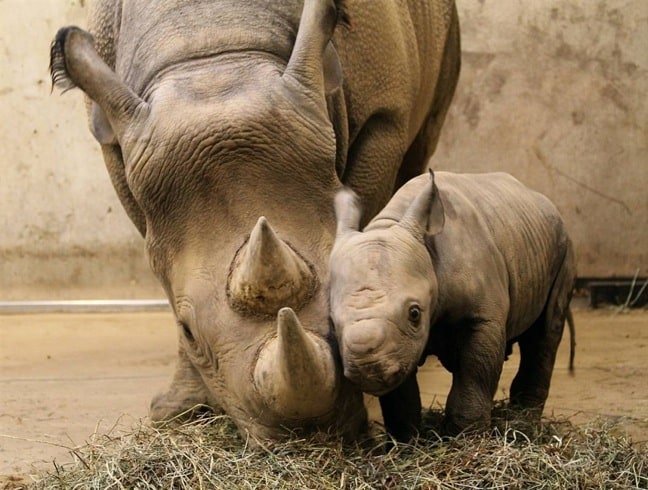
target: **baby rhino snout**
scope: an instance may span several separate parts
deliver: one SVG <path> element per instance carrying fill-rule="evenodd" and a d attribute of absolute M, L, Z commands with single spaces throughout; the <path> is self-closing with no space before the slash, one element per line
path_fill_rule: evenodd
<path fill-rule="evenodd" d="M 348 349 L 349 353 L 355 356 L 361 356 L 374 353 L 385 341 L 385 330 L 383 326 L 372 322 L 360 322 L 346 329 L 344 336 L 344 346 Z"/>

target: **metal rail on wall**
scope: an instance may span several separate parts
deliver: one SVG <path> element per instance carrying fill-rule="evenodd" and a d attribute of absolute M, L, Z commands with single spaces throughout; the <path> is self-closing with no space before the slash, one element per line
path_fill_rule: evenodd
<path fill-rule="evenodd" d="M 120 312 L 168 311 L 170 307 L 167 300 L 157 299 L 133 300 L 75 300 L 27 301 L 0 301 L 0 314 L 17 313 L 97 313 Z"/>

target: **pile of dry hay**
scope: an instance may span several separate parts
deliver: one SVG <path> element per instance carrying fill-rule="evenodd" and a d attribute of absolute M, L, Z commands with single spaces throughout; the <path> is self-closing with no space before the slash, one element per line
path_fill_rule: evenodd
<path fill-rule="evenodd" d="M 262 445 L 254 451 L 240 438 L 230 420 L 223 416 L 205 418 L 182 426 L 158 430 L 142 424 L 128 435 L 119 437 L 98 436 L 86 446 L 74 451 L 76 463 L 56 465 L 54 470 L 35 483 L 34 488 L 99 489 L 147 489 L 250 488 L 277 489 L 476 488 L 526 489 L 531 488 L 594 488 L 609 489 L 648 488 L 648 443 L 634 445 L 602 420 L 581 429 L 564 420 L 545 419 L 540 427 L 533 428 L 520 419 L 510 420 L 499 417 L 490 433 L 441 440 L 434 431 L 440 420 L 440 412 L 430 410 L 424 415 L 424 432 L 415 444 L 392 444 L 381 431 L 363 444 L 350 446 L 316 437 Z"/>

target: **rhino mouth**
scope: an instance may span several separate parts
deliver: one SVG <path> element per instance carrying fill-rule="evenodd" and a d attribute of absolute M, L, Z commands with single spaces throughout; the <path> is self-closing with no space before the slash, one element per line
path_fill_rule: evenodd
<path fill-rule="evenodd" d="M 395 361 L 376 361 L 365 363 L 344 362 L 344 376 L 353 383 L 359 386 L 362 391 L 377 396 L 381 396 L 391 391 L 404 381 L 407 376 L 409 371 L 406 367 Z"/>

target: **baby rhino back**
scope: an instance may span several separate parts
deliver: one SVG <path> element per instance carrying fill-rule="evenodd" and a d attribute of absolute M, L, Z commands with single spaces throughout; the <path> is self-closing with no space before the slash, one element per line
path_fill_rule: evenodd
<path fill-rule="evenodd" d="M 440 285 L 459 309 L 465 309 L 468 301 L 481 315 L 484 302 L 491 303 L 497 308 L 506 306 L 507 338 L 513 338 L 532 323 L 541 313 L 555 278 L 569 248 L 569 241 L 558 210 L 549 199 L 525 186 L 507 173 L 459 174 L 439 171 L 434 173 L 435 186 L 443 206 L 445 221 L 442 232 L 433 237 L 435 252 L 435 266 Z M 422 175 L 406 183 L 363 231 L 368 231 L 388 228 L 401 220 L 416 197 L 424 192 L 430 180 L 428 175 Z"/>
<path fill-rule="evenodd" d="M 496 256 L 497 271 L 485 269 L 483 273 L 492 279 L 497 275 L 507 287 L 509 306 L 507 321 L 508 338 L 515 336 L 528 327 L 541 313 L 547 301 L 549 293 L 569 247 L 569 241 L 558 210 L 547 197 L 526 187 L 509 174 L 501 173 L 473 174 L 455 174 L 437 171 L 436 178 L 439 192 L 444 204 L 446 219 L 446 230 L 451 233 L 451 228 L 464 228 L 458 236 L 464 236 L 463 241 L 454 243 L 454 247 L 470 248 L 478 261 L 483 260 L 484 254 Z"/>

